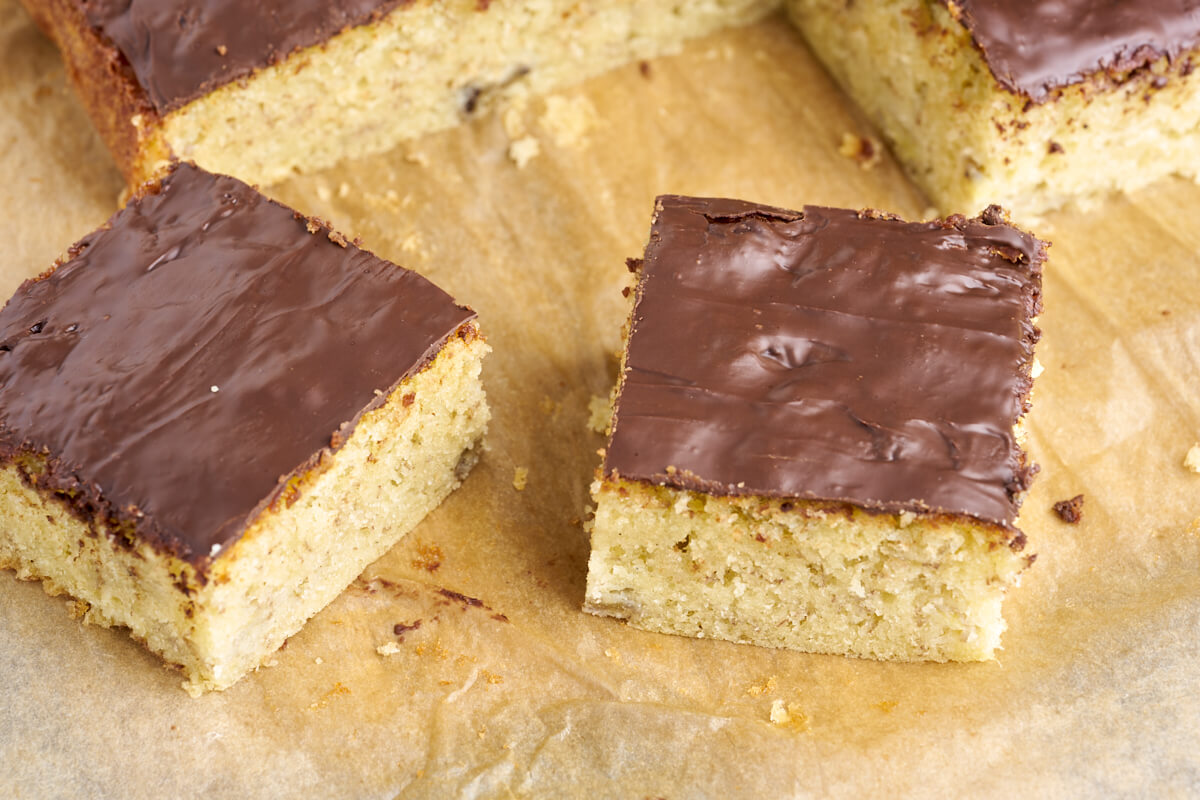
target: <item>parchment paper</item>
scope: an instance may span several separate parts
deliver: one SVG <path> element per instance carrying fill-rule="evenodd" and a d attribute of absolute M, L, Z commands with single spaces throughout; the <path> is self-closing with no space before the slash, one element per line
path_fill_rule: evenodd
<path fill-rule="evenodd" d="M 588 401 L 609 389 L 623 315 L 624 258 L 640 254 L 657 192 L 727 195 L 790 207 L 810 203 L 877 207 L 920 219 L 927 205 L 887 156 L 870 171 L 838 153 L 843 133 L 871 133 L 781 18 L 692 44 L 680 55 L 618 72 L 375 158 L 275 186 L 268 192 L 357 236 L 380 255 L 421 271 L 476 308 L 495 351 L 484 372 L 494 416 L 487 454 L 462 489 L 287 644 L 275 662 L 225 692 L 193 700 L 179 689 L 180 678 L 121 632 L 83 626 L 37 585 L 0 576 L 0 795 L 22 797 L 627 797 L 1193 795 L 1200 790 L 1200 478 L 1181 465 L 1200 428 L 1200 188 L 1175 180 L 1088 213 L 1061 213 L 1036 230 L 1054 243 L 1046 277 L 1041 362 L 1029 443 L 1043 470 L 1021 518 L 1039 559 L 1005 606 L 1010 627 L 998 662 L 978 665 L 889 664 L 649 634 L 581 613 L 589 541 L 580 523 L 601 437 L 587 432 Z M 6 296 L 116 209 L 121 180 L 67 87 L 58 55 L 12 0 L 0 0 L 0 295 Z M 1067 526 L 1049 511 L 1053 501 L 1085 494 L 1083 523 Z M 443 588 L 479 599 L 484 606 L 462 604 L 438 593 Z M 529 469 L 523 492 L 512 485 L 517 467 Z"/>

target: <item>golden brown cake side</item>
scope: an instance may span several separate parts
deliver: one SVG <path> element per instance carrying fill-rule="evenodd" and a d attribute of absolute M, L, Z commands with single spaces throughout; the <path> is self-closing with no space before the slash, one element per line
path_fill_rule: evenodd
<path fill-rule="evenodd" d="M 101 137 L 130 186 L 135 187 L 151 179 L 159 165 L 170 157 L 170 151 L 161 136 L 161 120 L 138 85 L 127 64 L 111 44 L 105 42 L 87 22 L 77 0 L 20 0 L 38 25 L 55 43 L 62 53 L 67 76 Z"/>

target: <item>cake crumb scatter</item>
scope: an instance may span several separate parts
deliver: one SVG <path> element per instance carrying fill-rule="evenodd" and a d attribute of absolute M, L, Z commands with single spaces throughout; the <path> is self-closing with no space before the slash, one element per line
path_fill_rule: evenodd
<path fill-rule="evenodd" d="M 611 396 L 602 395 L 593 395 L 589 401 L 589 418 L 588 425 L 589 429 L 596 433 L 607 435 L 609 431 L 609 425 L 612 414 Z"/>
<path fill-rule="evenodd" d="M 767 680 L 760 684 L 756 684 L 752 685 L 746 690 L 746 694 L 752 697 L 756 697 L 773 692 L 777 685 L 777 680 L 775 676 L 770 676 Z"/>
<path fill-rule="evenodd" d="M 581 95 L 572 97 L 552 96 L 545 99 L 545 110 L 540 116 L 538 121 L 541 127 L 548 132 L 556 145 L 561 148 L 580 148 L 587 145 L 589 132 L 598 124 L 599 118 L 595 107 L 587 97 Z"/>
<path fill-rule="evenodd" d="M 848 132 L 843 134 L 842 141 L 839 148 L 839 153 L 845 157 L 856 161 L 863 170 L 871 170 L 881 161 L 881 144 L 871 137 L 864 137 Z"/>
<path fill-rule="evenodd" d="M 525 136 L 512 142 L 508 149 L 508 155 L 518 169 L 522 169 L 534 158 L 540 154 L 540 144 L 534 136 Z"/>
<path fill-rule="evenodd" d="M 528 480 L 528 468 L 524 467 L 517 467 L 514 472 L 512 484 L 517 491 L 522 491 L 526 488 Z"/>
<path fill-rule="evenodd" d="M 1082 508 L 1085 495 L 1079 494 L 1067 500 L 1063 500 L 1055 503 L 1053 507 L 1054 512 L 1058 515 L 1061 520 L 1069 524 L 1077 524 L 1082 518 Z"/>
<path fill-rule="evenodd" d="M 1200 473 L 1200 442 L 1191 447 L 1184 459 L 1184 466 L 1191 471 L 1195 473 Z"/>

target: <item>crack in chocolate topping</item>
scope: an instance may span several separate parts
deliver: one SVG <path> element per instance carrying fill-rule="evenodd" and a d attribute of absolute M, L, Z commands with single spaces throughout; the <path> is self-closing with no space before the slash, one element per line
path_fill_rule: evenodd
<path fill-rule="evenodd" d="M 967 28 L 999 84 L 1036 102 L 1044 102 L 1054 90 L 1084 81 L 1098 72 L 1125 73 L 1145 67 L 1163 57 L 1174 60 L 1200 45 L 1200 0 L 999 0 L 942 0 Z"/>
<path fill-rule="evenodd" d="M 284 477 L 313 466 L 321 455 L 340 446 L 364 412 L 381 404 L 400 380 L 420 369 L 475 314 L 424 278 L 351 245 L 326 228 L 265 197 L 238 180 L 180 164 L 153 193 L 135 199 L 102 227 L 72 248 L 70 259 L 53 271 L 24 284 L 0 312 L 0 455 L 10 462 L 47 461 L 26 474 L 40 489 L 55 491 L 87 522 L 103 522 L 132 540 L 145 540 L 205 570 L 212 550 L 238 537 L 247 522 L 282 490 Z"/>
<path fill-rule="evenodd" d="M 375 21 L 397 7 L 414 0 L 307 0 L 242 2 L 238 0 L 207 0 L 201 3 L 179 0 L 80 0 L 89 23 L 109 39 L 128 62 L 158 114 L 174 110 L 217 88 L 280 61 L 299 50 L 322 43 L 341 31 Z"/>
<path fill-rule="evenodd" d="M 1027 406 L 1045 244 L 1006 223 L 996 207 L 971 221 L 960 216 L 929 223 L 907 223 L 876 214 L 812 207 L 796 213 L 738 201 L 662 196 L 640 273 L 625 363 L 604 469 L 605 475 L 721 495 L 749 495 L 835 501 L 881 511 L 913 510 L 966 515 L 1011 529 L 1033 471 L 1012 431 Z"/>

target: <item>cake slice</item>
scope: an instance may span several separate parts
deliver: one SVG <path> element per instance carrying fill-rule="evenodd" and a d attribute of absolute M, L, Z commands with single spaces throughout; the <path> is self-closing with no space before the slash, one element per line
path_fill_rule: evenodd
<path fill-rule="evenodd" d="M 321 0 L 267 0 L 261 2 L 158 0 L 21 0 L 63 52 L 70 78 L 131 186 L 152 177 L 157 165 L 173 155 L 255 183 L 273 183 L 298 170 L 319 169 L 345 158 L 384 151 L 402 140 L 453 125 L 494 106 L 500 99 L 567 85 L 634 59 L 647 58 L 679 48 L 683 40 L 756 19 L 779 6 L 782 0 L 702 0 L 682 4 L 673 0 L 407 0 L 360 0 L 332 3 Z"/>
<path fill-rule="evenodd" d="M 1121 0 L 1099 3 L 1088 0 L 857 0 L 788 0 L 789 14 L 833 76 L 876 123 L 910 176 L 944 213 L 974 210 L 989 202 L 1001 203 L 1032 217 L 1078 198 L 1090 199 L 1104 192 L 1133 190 L 1172 173 L 1196 180 L 1200 165 L 1200 76 L 1193 74 L 1200 45 L 1200 10 L 1186 0 Z"/>
<path fill-rule="evenodd" d="M 1031 390 L 1045 244 L 1006 223 L 1003 211 L 992 206 L 979 217 L 910 224 L 884 214 L 811 207 L 795 212 L 731 200 L 661 197 L 643 261 L 632 263 L 638 277 L 606 450 L 592 493 L 595 506 L 585 608 L 649 630 L 815 652 L 901 660 L 984 660 L 992 657 L 1003 631 L 1002 598 L 1033 558 L 1017 525 L 1018 506 L 1035 470 L 1022 449 L 1020 425 Z"/>
<path fill-rule="evenodd" d="M 240 181 L 179 164 L 76 246 L 55 268 L 21 286 L 0 313 L 0 565 L 81 600 L 89 621 L 125 628 L 168 662 L 181 666 L 191 693 L 228 687 L 259 664 L 445 498 L 473 465 L 489 415 L 478 375 L 486 348 L 473 314 L 427 280 L 356 247 L 323 225 L 267 199 Z"/>

